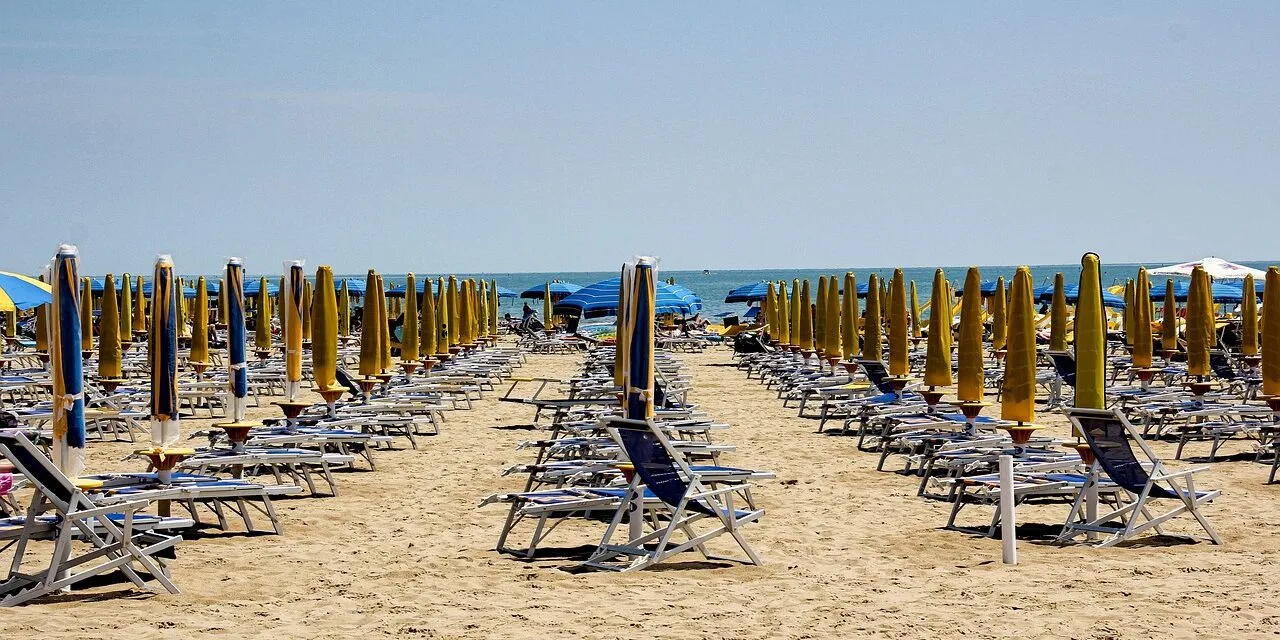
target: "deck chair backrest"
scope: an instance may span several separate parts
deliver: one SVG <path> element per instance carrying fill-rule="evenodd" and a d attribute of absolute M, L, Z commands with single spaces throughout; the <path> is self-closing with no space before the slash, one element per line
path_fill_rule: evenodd
<path fill-rule="evenodd" d="M 1123 488 L 1138 495 L 1149 489 L 1149 496 L 1156 498 L 1177 498 L 1175 494 L 1160 486 L 1150 483 L 1151 475 L 1138 458 L 1130 443 L 1136 442 L 1151 464 L 1159 465 L 1159 460 L 1122 416 L 1114 411 L 1071 408 L 1068 412 L 1069 418 L 1086 440 L 1100 465 L 1110 478 Z"/>
<path fill-rule="evenodd" d="M 895 391 L 889 380 L 889 375 L 886 367 L 883 362 L 876 360 L 860 360 L 859 364 L 871 383 L 874 384 L 881 393 L 894 393 Z"/>
<path fill-rule="evenodd" d="M 1231 365 L 1224 351 L 1212 350 L 1210 353 L 1209 363 L 1214 375 L 1223 380 L 1229 381 L 1233 381 L 1237 379 L 1238 375 Z"/>
<path fill-rule="evenodd" d="M 1076 380 L 1076 363 L 1071 353 L 1064 351 L 1047 351 L 1046 354 L 1049 358 L 1057 374 L 1063 381 L 1067 385 L 1074 388 Z"/>
<path fill-rule="evenodd" d="M 71 503 L 75 490 L 70 482 L 35 445 L 19 431 L 0 431 L 0 453 L 12 463 L 20 473 L 44 490 L 49 496 L 65 506 Z"/>
<path fill-rule="evenodd" d="M 605 419 L 606 425 L 617 430 L 624 449 L 635 470 L 649 491 L 665 503 L 673 507 L 679 507 L 689 492 L 689 472 L 665 438 L 650 422 L 609 417 Z M 708 515 L 715 514 L 699 501 L 693 500 L 685 505 L 688 509 Z"/>

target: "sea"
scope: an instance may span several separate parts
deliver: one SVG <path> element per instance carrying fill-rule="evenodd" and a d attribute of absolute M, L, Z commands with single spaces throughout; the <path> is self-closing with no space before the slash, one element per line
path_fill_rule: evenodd
<path fill-rule="evenodd" d="M 893 268 L 859 268 L 739 270 L 708 270 L 704 271 L 676 270 L 664 271 L 659 268 L 657 275 L 663 281 L 673 277 L 675 282 L 699 295 L 703 302 L 702 315 L 714 321 L 721 313 L 742 314 L 748 307 L 743 303 L 725 303 L 724 299 L 730 291 L 744 284 L 763 281 L 811 280 L 815 287 L 819 276 L 841 276 L 852 270 L 860 283 L 866 282 L 869 275 L 875 273 L 881 278 L 892 277 Z M 497 281 L 499 285 L 519 293 L 533 287 L 541 288 L 548 282 L 557 280 L 585 286 L 617 276 L 617 271 L 604 272 L 545 272 L 456 274 L 459 278 L 480 278 Z M 1052 284 L 1055 274 L 1061 272 L 1068 284 L 1078 282 L 1081 267 L 1077 264 L 1032 265 L 1033 286 Z M 1102 279 L 1104 286 L 1124 283 L 1127 279 L 1136 277 L 1139 266 L 1145 266 L 1149 269 L 1165 264 L 1103 264 Z M 903 268 L 905 279 L 916 283 L 920 303 L 924 305 L 931 294 L 935 268 Z M 983 280 L 993 280 L 1002 276 L 1010 283 L 1017 266 L 979 266 Z M 957 288 L 962 285 L 968 266 L 944 267 L 945 277 Z M 503 299 L 499 313 L 510 313 L 518 318 L 526 300 L 516 299 Z M 404 274 L 383 274 L 389 287 L 404 284 Z M 1280 262 L 1251 262 L 1239 263 L 1261 270 Z M 540 313 L 541 307 L 539 301 L 527 301 Z M 344 277 L 364 279 L 364 274 L 352 274 Z M 441 274 L 415 274 L 419 278 Z"/>

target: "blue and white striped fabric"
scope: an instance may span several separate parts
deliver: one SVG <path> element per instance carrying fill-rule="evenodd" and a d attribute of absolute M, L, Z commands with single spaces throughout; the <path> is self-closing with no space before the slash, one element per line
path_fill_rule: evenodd
<path fill-rule="evenodd" d="M 239 258 L 231 258 L 226 267 L 226 282 L 228 289 L 227 308 L 230 389 L 233 397 L 231 403 L 232 411 L 231 420 L 236 423 L 244 420 L 247 392 L 246 335 L 244 301 L 244 272 L 243 265 Z"/>
<path fill-rule="evenodd" d="M 81 342 L 78 257 L 77 248 L 71 245 L 61 245 L 49 274 L 54 294 L 49 312 L 51 332 L 49 344 L 54 390 L 54 445 L 52 449 L 55 464 L 67 477 L 76 478 L 85 467 L 85 436 L 83 380 Z"/>
<path fill-rule="evenodd" d="M 179 438 L 179 416 L 177 382 L 177 301 L 172 259 L 167 255 L 161 255 L 156 260 L 153 281 L 156 285 L 152 290 L 149 353 L 151 361 L 151 421 L 153 445 L 157 447 L 169 447 L 177 443 Z"/>
<path fill-rule="evenodd" d="M 738 287 L 729 292 L 725 299 L 725 303 L 752 302 L 756 302 L 765 300 L 767 296 L 769 282 L 763 281 L 745 284 Z"/>

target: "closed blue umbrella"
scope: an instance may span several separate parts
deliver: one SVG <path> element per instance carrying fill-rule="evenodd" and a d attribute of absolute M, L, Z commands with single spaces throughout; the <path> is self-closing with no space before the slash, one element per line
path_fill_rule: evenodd
<path fill-rule="evenodd" d="M 726 303 L 748 302 L 760 302 L 766 299 L 768 291 L 768 281 L 761 281 L 742 285 L 730 291 L 725 300 Z"/>
<path fill-rule="evenodd" d="M 557 302 L 555 306 L 555 314 L 579 315 L 585 318 L 592 318 L 616 315 L 618 311 L 619 299 L 620 278 L 611 278 L 583 288 L 576 293 Z M 652 312 L 658 314 L 674 313 L 686 315 L 696 313 L 702 308 L 700 299 L 687 290 L 677 286 L 659 282 L 655 286 L 655 294 Z"/>
<path fill-rule="evenodd" d="M 244 270 L 242 262 L 239 258 L 230 258 L 226 266 L 227 306 L 229 373 L 231 397 L 231 420 L 238 423 L 244 421 L 247 401 L 246 336 L 244 301 Z"/>
<path fill-rule="evenodd" d="M 172 259 L 167 255 L 161 255 L 156 260 L 153 281 L 155 285 L 152 291 L 149 354 L 151 361 L 151 421 L 153 446 L 166 449 L 177 443 L 179 438 L 179 416 L 177 382 L 177 301 Z"/>
<path fill-rule="evenodd" d="M 50 278 L 53 291 L 49 325 L 52 332 L 49 343 L 54 397 L 54 445 L 52 451 L 55 464 L 68 477 L 76 477 L 85 467 L 85 436 L 83 380 L 81 342 L 78 260 L 78 251 L 74 245 L 61 245 L 51 268 Z"/>
<path fill-rule="evenodd" d="M 624 408 L 626 419 L 644 420 L 652 417 L 654 412 L 653 402 L 654 390 L 653 367 L 653 339 L 656 296 L 652 258 L 640 258 L 630 276 L 629 291 L 630 301 L 626 320 L 628 327 L 628 366 L 623 388 L 626 400 Z"/>
<path fill-rule="evenodd" d="M 566 282 L 555 281 L 542 285 L 536 285 L 522 292 L 519 297 L 527 299 L 543 299 L 545 296 L 544 289 L 549 288 L 551 297 L 553 301 L 558 301 L 577 292 L 583 288 L 579 285 Z"/>

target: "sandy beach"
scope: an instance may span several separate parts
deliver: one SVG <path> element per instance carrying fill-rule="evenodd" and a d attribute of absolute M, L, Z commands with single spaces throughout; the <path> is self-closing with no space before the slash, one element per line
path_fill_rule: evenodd
<path fill-rule="evenodd" d="M 492 551 L 506 508 L 475 506 L 492 492 L 519 489 L 520 479 L 500 476 L 502 467 L 530 458 L 514 446 L 538 435 L 529 428 L 532 410 L 487 396 L 471 411 L 451 411 L 440 436 L 424 439 L 419 450 L 379 451 L 377 472 L 341 472 L 339 497 L 278 499 L 285 536 L 208 533 L 183 542 L 172 570 L 184 594 L 171 596 L 140 592 L 126 583 L 108 583 L 0 613 L 0 627 L 16 637 L 35 632 L 46 638 L 188 636 L 263 637 L 606 638 L 643 636 L 700 638 L 961 637 L 991 638 L 1036 635 L 1078 638 L 1272 636 L 1280 629 L 1272 587 L 1280 541 L 1269 532 L 1280 522 L 1274 487 L 1264 485 L 1266 469 L 1245 459 L 1246 445 L 1231 443 L 1202 481 L 1225 494 L 1206 511 L 1226 541 L 1220 548 L 1207 544 L 1140 544 L 1119 548 L 1061 547 L 1022 539 L 1018 567 L 1001 565 L 999 542 L 942 529 L 950 505 L 915 497 L 916 479 L 874 470 L 876 456 L 856 450 L 856 438 L 815 434 L 816 423 L 783 408 L 770 392 L 732 366 L 729 350 L 681 356 L 695 379 L 691 400 L 732 427 L 719 438 L 738 445 L 725 464 L 774 470 L 778 479 L 761 482 L 755 493 L 768 515 L 746 533 L 766 562 L 760 567 L 677 561 L 633 574 L 570 573 L 576 559 L 597 542 L 602 526 L 571 522 L 547 542 L 546 555 L 531 563 Z M 132 445 L 94 442 L 90 447 L 90 470 L 134 470 L 139 461 L 120 462 Z M 532 354 L 521 375 L 566 376 L 577 370 L 581 356 Z M 1020 522 L 1061 523 L 1065 505 L 1020 509 Z M 1060 414 L 1044 413 L 1040 422 L 1065 438 L 1069 429 Z M 210 420 L 183 420 L 184 433 L 206 426 Z M 251 409 L 251 417 L 273 417 L 275 408 Z M 1171 460 L 1173 446 L 1156 442 L 1157 452 Z M 974 508 L 967 517 L 979 522 L 991 513 Z"/>

